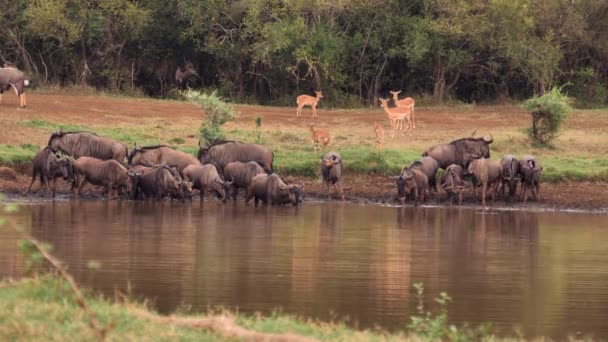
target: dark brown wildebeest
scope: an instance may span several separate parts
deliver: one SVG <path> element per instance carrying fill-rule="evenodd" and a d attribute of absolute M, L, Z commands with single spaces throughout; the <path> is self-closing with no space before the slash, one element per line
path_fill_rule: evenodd
<path fill-rule="evenodd" d="M 24 195 L 27 195 L 36 179 L 38 176 L 42 188 L 43 187 L 46 189 L 47 197 L 50 189 L 48 182 L 52 180 L 52 197 L 55 197 L 56 191 L 56 181 L 58 177 L 68 181 L 73 181 L 71 173 L 71 159 L 65 156 L 61 156 L 53 152 L 50 147 L 46 146 L 43 150 L 38 151 L 32 162 L 33 169 L 32 172 L 32 180 Z"/>
<path fill-rule="evenodd" d="M 83 187 L 87 182 L 93 185 L 105 187 L 109 199 L 117 198 L 119 189 L 131 195 L 133 186 L 137 177 L 142 174 L 127 170 L 123 165 L 114 159 L 102 160 L 95 158 L 83 156 L 79 158 L 73 163 L 74 175 L 75 180 L 73 186 L 75 192 L 75 196 L 79 197 Z"/>
<path fill-rule="evenodd" d="M 231 141 L 209 147 L 199 146 L 198 158 L 202 164 L 214 164 L 222 175 L 224 167 L 229 163 L 237 161 L 244 162 L 248 162 L 252 161 L 256 162 L 268 173 L 273 173 L 273 161 L 274 155 L 272 151 L 266 147 L 261 145 Z"/>
<path fill-rule="evenodd" d="M 502 173 L 501 177 L 502 177 L 501 185 L 498 194 L 505 194 L 507 186 L 509 188 L 509 192 L 507 196 L 507 201 L 511 201 L 514 197 L 516 193 L 517 185 L 519 178 L 519 161 L 512 155 L 505 155 L 501 161 Z"/>
<path fill-rule="evenodd" d="M 439 165 L 437 161 L 432 157 L 426 156 L 412 163 L 409 167 L 409 169 L 418 169 L 422 171 L 427 177 L 429 182 L 429 191 L 433 191 L 437 192 L 436 174 L 438 169 L 439 169 Z"/>
<path fill-rule="evenodd" d="M 464 176 L 465 172 L 461 165 L 453 164 L 448 166 L 440 181 L 442 189 L 446 192 L 448 201 L 450 206 L 452 203 L 452 201 L 457 195 L 458 199 L 458 205 L 462 205 L 462 193 L 466 187 L 466 184 L 464 180 Z"/>
<path fill-rule="evenodd" d="M 128 165 L 134 166 L 135 165 L 142 165 L 150 167 L 160 165 L 170 165 L 175 167 L 182 176 L 183 174 L 183 169 L 190 165 L 201 165 L 200 161 L 192 155 L 182 151 L 180 151 L 165 145 L 157 145 L 142 147 L 135 146 L 128 157 Z"/>
<path fill-rule="evenodd" d="M 185 63 L 184 68 L 178 67 L 175 73 L 175 81 L 179 89 L 184 89 L 187 85 L 189 79 L 193 76 L 198 76 L 197 72 L 192 63 L 188 61 L 185 61 Z"/>
<path fill-rule="evenodd" d="M 300 202 L 301 192 L 304 188 L 303 182 L 299 185 L 287 184 L 276 174 L 260 174 L 252 178 L 251 185 L 247 196 L 246 203 L 248 203 L 253 197 L 254 199 L 256 207 L 260 201 L 267 205 L 282 205 L 291 203 L 293 206 L 297 206 Z"/>
<path fill-rule="evenodd" d="M 27 78 L 24 73 L 17 69 L 11 66 L 12 67 L 8 67 L 0 68 L 0 102 L 1 104 L 2 96 L 3 92 L 12 88 L 20 100 L 20 107 L 23 108 L 27 106 L 27 103 L 25 93 L 25 87 L 29 86 L 30 82 Z"/>
<path fill-rule="evenodd" d="M 521 177 L 522 191 L 521 189 L 520 200 L 523 198 L 524 204 L 527 200 L 529 188 L 532 192 L 534 200 L 539 200 L 540 196 L 540 180 L 541 172 L 543 169 L 536 160 L 534 156 L 526 155 L 519 161 L 519 173 Z"/>
<path fill-rule="evenodd" d="M 207 164 L 205 165 L 191 165 L 185 168 L 183 171 L 184 176 L 189 178 L 192 182 L 192 188 L 200 190 L 200 201 L 204 200 L 205 191 L 208 191 L 216 193 L 217 197 L 224 202 L 226 202 L 230 193 L 230 189 L 233 182 L 222 180 L 215 166 L 211 164 Z"/>
<path fill-rule="evenodd" d="M 399 199 L 402 205 L 405 204 L 406 197 L 408 195 L 413 198 L 415 205 L 419 205 L 421 202 L 425 202 L 428 196 L 428 178 L 422 170 L 415 168 L 414 169 L 404 168 L 399 176 L 393 177 L 392 178 L 396 179 L 398 194 Z"/>
<path fill-rule="evenodd" d="M 76 159 L 84 156 L 104 160 L 113 159 L 123 164 L 128 151 L 125 145 L 115 140 L 108 138 L 98 136 L 91 132 L 65 132 L 59 131 L 52 134 L 47 145 L 54 151 L 60 151 L 71 156 Z"/>
<path fill-rule="evenodd" d="M 490 158 L 490 152 L 489 145 L 494 141 L 491 135 L 488 140 L 484 137 L 480 138 L 475 138 L 473 137 L 460 139 L 453 141 L 448 144 L 441 144 L 433 146 L 427 150 L 421 155 L 424 157 L 429 156 L 434 158 L 438 163 L 440 168 L 444 169 L 453 164 L 457 164 L 466 169 L 472 160 L 480 158 Z"/>
<path fill-rule="evenodd" d="M 142 173 L 137 179 L 136 185 L 133 190 L 133 199 L 139 199 L 142 193 L 147 200 L 153 198 L 162 199 L 167 195 L 171 196 L 171 199 L 176 199 L 185 200 L 189 199 L 192 191 L 192 182 L 187 178 L 182 178 L 175 168 L 165 165 L 150 167 L 137 165 L 130 168 L 131 171 Z"/>
<path fill-rule="evenodd" d="M 247 192 L 250 185 L 253 177 L 259 174 L 264 174 L 265 172 L 263 168 L 259 164 L 255 162 L 249 162 L 245 163 L 241 162 L 233 162 L 226 165 L 224 169 L 224 179 L 229 181 L 233 181 L 232 186 L 232 196 L 233 200 L 237 199 L 238 190 L 242 188 L 245 189 L 246 195 L 247 198 Z"/>
<path fill-rule="evenodd" d="M 467 174 L 472 176 L 473 189 L 474 197 L 477 198 L 477 189 L 480 185 L 482 188 L 481 200 L 483 206 L 486 207 L 486 198 L 488 189 L 490 190 L 492 197 L 492 202 L 494 202 L 497 191 L 502 179 L 502 167 L 500 161 L 483 158 L 472 160 L 467 169 Z"/>
<path fill-rule="evenodd" d="M 341 182 L 341 175 L 343 164 L 341 156 L 336 152 L 331 151 L 333 152 L 329 152 L 321 158 L 321 162 L 320 166 L 323 179 L 324 183 L 326 184 L 327 190 L 328 199 L 331 199 L 330 186 L 331 184 L 336 191 L 341 197 L 344 202 L 345 199 Z"/>

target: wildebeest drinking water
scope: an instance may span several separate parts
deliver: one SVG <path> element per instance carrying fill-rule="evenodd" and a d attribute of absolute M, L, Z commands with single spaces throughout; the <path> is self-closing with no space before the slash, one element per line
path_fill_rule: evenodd
<path fill-rule="evenodd" d="M 253 161 L 258 163 L 267 173 L 273 173 L 273 164 L 274 154 L 270 149 L 264 146 L 256 144 L 231 141 L 211 146 L 210 147 L 200 146 L 198 156 L 201 163 L 206 164 L 214 164 L 222 175 L 224 167 L 229 163 L 237 161 L 244 162 L 248 162 Z"/>
<path fill-rule="evenodd" d="M 436 174 L 439 168 L 438 162 L 434 158 L 426 156 L 414 162 L 410 165 L 409 169 L 418 169 L 424 173 L 427 176 L 429 184 L 429 191 L 433 190 L 437 193 Z"/>
<path fill-rule="evenodd" d="M 110 199 L 117 197 L 119 190 L 131 194 L 135 179 L 139 174 L 128 170 L 120 163 L 114 159 L 106 160 L 102 160 L 90 157 L 79 157 L 73 164 L 75 181 L 73 187 L 75 191 L 75 196 L 79 197 L 80 193 L 87 182 L 97 186 L 104 186 Z"/>
<path fill-rule="evenodd" d="M 32 162 L 32 180 L 24 195 L 27 195 L 31 188 L 37 177 L 39 177 L 40 185 L 45 188 L 48 196 L 49 188 L 49 181 L 52 181 L 52 196 L 55 197 L 56 189 L 56 182 L 57 178 L 73 181 L 73 176 L 71 168 L 71 159 L 65 156 L 61 156 L 53 152 L 50 147 L 47 146 L 36 154 Z"/>
<path fill-rule="evenodd" d="M 444 169 L 453 164 L 461 165 L 463 168 L 467 168 L 470 162 L 475 159 L 482 158 L 490 158 L 490 151 L 489 146 L 493 141 L 493 137 L 491 135 L 488 140 L 484 137 L 480 138 L 474 138 L 472 137 L 455 140 L 447 144 L 441 144 L 433 146 L 425 151 L 422 155 L 423 157 L 428 156 L 433 157 L 438 163 L 440 168 Z"/>
<path fill-rule="evenodd" d="M 448 166 L 440 180 L 442 189 L 446 192 L 449 205 L 451 205 L 453 200 L 457 195 L 458 199 L 458 205 L 462 205 L 462 193 L 466 187 L 466 184 L 464 180 L 464 170 L 461 165 L 453 164 Z"/>
<path fill-rule="evenodd" d="M 3 92 L 8 90 L 12 88 L 20 100 L 20 107 L 25 108 L 27 104 L 25 93 L 25 87 L 29 86 L 30 82 L 27 78 L 24 73 L 17 69 L 13 67 L 5 67 L 0 69 L 0 104 L 2 100 L 2 96 Z"/>
<path fill-rule="evenodd" d="M 195 157 L 185 152 L 177 150 L 171 147 L 164 145 L 156 145 L 154 146 L 149 146 L 141 147 L 135 146 L 128 157 L 128 165 L 142 165 L 146 166 L 169 165 L 175 166 L 180 174 L 182 174 L 183 169 L 190 165 L 201 165 L 200 161 Z"/>
<path fill-rule="evenodd" d="M 399 176 L 393 177 L 391 178 L 396 179 L 399 201 L 404 205 L 407 195 L 413 199 L 415 205 L 419 205 L 421 202 L 425 202 L 428 196 L 428 178 L 422 170 L 418 168 L 404 168 Z"/>
<path fill-rule="evenodd" d="M 162 199 L 168 195 L 173 199 L 185 200 L 189 199 L 192 191 L 192 182 L 187 178 L 182 178 L 174 167 L 162 165 L 151 167 L 137 165 L 129 169 L 139 175 L 136 180 L 133 190 L 133 199 L 139 199 L 143 196 L 148 199 Z"/>
<path fill-rule="evenodd" d="M 255 162 L 249 162 L 245 163 L 241 162 L 231 162 L 225 166 L 224 171 L 224 179 L 228 180 L 233 182 L 231 186 L 232 188 L 232 196 L 233 200 L 236 200 L 239 189 L 243 188 L 246 192 L 246 198 L 247 196 L 247 192 L 250 185 L 253 177 L 259 174 L 264 174 L 265 172 L 263 168 L 259 164 Z"/>
<path fill-rule="evenodd" d="M 218 198 L 224 202 L 226 202 L 230 193 L 230 189 L 233 181 L 226 181 L 222 179 L 214 165 L 210 164 L 204 165 L 191 165 L 185 168 L 183 171 L 184 176 L 189 178 L 192 182 L 192 188 L 200 190 L 200 199 L 202 202 L 206 191 L 210 191 L 216 193 Z"/>
<path fill-rule="evenodd" d="M 300 202 L 301 192 L 304 188 L 303 182 L 299 185 L 291 184 L 287 184 L 276 174 L 259 174 L 253 178 L 247 197 L 246 202 L 247 204 L 253 197 L 254 199 L 256 207 L 261 200 L 264 204 L 277 205 L 291 204 L 296 207 Z"/>
<path fill-rule="evenodd" d="M 82 131 L 68 132 L 59 131 L 52 134 L 47 145 L 55 151 L 60 151 L 71 156 L 76 159 L 85 156 L 105 160 L 113 159 L 123 164 L 128 151 L 126 145 L 112 139 L 98 136 L 95 133 Z"/>

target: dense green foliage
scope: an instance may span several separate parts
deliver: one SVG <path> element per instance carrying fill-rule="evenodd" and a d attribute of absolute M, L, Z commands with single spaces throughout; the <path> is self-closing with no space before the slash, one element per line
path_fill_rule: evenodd
<path fill-rule="evenodd" d="M 541 96 L 535 97 L 525 101 L 524 108 L 532 113 L 532 126 L 529 132 L 530 137 L 536 142 L 542 144 L 546 144 L 555 138 L 566 116 L 572 110 L 568 103 L 568 98 L 562 94 L 558 88 L 554 87 L 551 91 Z"/>
<path fill-rule="evenodd" d="M 233 109 L 232 106 L 223 101 L 214 91 L 210 94 L 206 94 L 193 90 L 189 89 L 184 96 L 194 104 L 200 105 L 204 115 L 204 117 L 200 133 L 203 144 L 212 145 L 226 141 L 225 136 L 221 128 L 221 126 L 227 122 L 235 119 L 237 114 Z"/>
<path fill-rule="evenodd" d="M 571 1 L 497 0 L 491 1 L 457 0 L 390 0 L 380 3 L 370 0 L 253 0 L 231 1 L 205 0 L 97 0 L 89 1 L 55 0 L 43 1 L 13 0 L 0 3 L 0 55 L 34 76 L 35 83 L 81 84 L 114 91 L 143 93 L 163 97 L 174 93 L 174 72 L 187 59 L 194 64 L 201 78 L 191 80 L 190 86 L 217 89 L 221 96 L 237 101 L 267 104 L 293 104 L 295 95 L 321 89 L 326 95 L 321 105 L 358 106 L 377 102 L 377 98 L 392 89 L 399 89 L 424 100 L 442 101 L 450 98 L 468 102 L 521 98 L 543 93 L 556 85 L 570 84 L 566 90 L 584 105 L 605 105 L 608 97 L 608 1 Z"/>

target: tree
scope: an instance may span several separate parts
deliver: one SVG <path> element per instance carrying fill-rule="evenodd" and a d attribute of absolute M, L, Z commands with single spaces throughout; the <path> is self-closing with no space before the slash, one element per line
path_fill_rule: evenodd
<path fill-rule="evenodd" d="M 542 145 L 546 145 L 556 137 L 566 116 L 572 110 L 568 103 L 568 98 L 562 94 L 559 88 L 555 87 L 552 90 L 541 96 L 537 96 L 526 101 L 523 106 L 527 110 L 531 112 L 532 118 L 532 125 L 529 134 L 533 141 Z"/>
<path fill-rule="evenodd" d="M 205 115 L 201 129 L 201 140 L 208 145 L 214 145 L 225 141 L 225 136 L 220 127 L 227 122 L 235 120 L 237 114 L 230 105 L 226 103 L 217 95 L 215 91 L 210 94 L 206 94 L 190 89 L 185 94 L 186 98 L 194 104 L 200 105 Z"/>

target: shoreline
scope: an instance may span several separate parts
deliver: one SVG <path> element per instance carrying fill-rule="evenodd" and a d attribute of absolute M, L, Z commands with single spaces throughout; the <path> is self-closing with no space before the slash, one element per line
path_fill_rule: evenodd
<path fill-rule="evenodd" d="M 560 183 L 541 183 L 541 198 L 539 202 L 529 199 L 527 203 L 519 202 L 509 203 L 499 196 L 493 205 L 492 200 L 488 197 L 488 207 L 484 208 L 474 200 L 470 187 L 465 191 L 461 208 L 488 211 L 517 211 L 591 213 L 604 214 L 608 213 L 608 197 L 602 194 L 608 194 L 608 184 L 596 182 L 562 182 Z M 397 207 L 401 207 L 396 198 L 396 188 L 393 181 L 388 180 L 385 176 L 358 174 L 345 174 L 344 179 L 344 186 L 352 190 L 345 190 L 346 203 Z M 17 175 L 15 179 L 7 179 L 0 177 L 0 193 L 5 194 L 5 199 L 14 202 L 21 202 L 40 203 L 54 200 L 43 196 L 37 180 L 27 197 L 23 195 L 32 178 L 20 166 L 15 169 Z M 330 203 L 341 203 L 332 188 L 332 199 L 328 200 L 324 184 L 317 178 L 287 176 L 287 181 L 297 182 L 301 181 L 305 184 L 303 202 Z M 419 206 L 423 208 L 449 208 L 445 193 L 440 189 L 438 193 L 432 193 L 426 203 Z M 67 183 L 60 179 L 57 188 L 58 201 L 68 201 L 72 199 Z M 89 185 L 85 190 L 81 199 L 88 200 L 108 200 L 100 197 L 100 190 Z M 239 193 L 238 202 L 243 204 L 243 195 Z M 195 191 L 193 201 L 198 201 L 198 191 Z M 409 200 L 404 207 L 412 207 L 413 203 Z M 459 208 L 455 203 L 450 207 Z M 208 194 L 206 201 L 211 200 Z"/>

